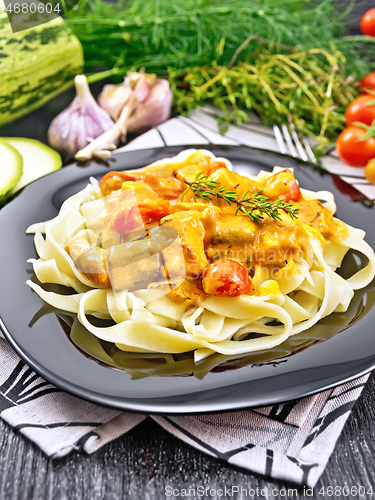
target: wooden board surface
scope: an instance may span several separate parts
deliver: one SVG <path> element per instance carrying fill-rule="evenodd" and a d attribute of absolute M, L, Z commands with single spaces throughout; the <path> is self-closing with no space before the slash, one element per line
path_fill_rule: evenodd
<path fill-rule="evenodd" d="M 217 489 L 234 485 L 245 488 L 266 489 L 270 499 L 292 498 L 307 499 L 301 487 L 295 495 L 283 496 L 281 489 L 295 489 L 294 484 L 285 482 L 269 481 L 263 477 L 248 473 L 212 458 L 192 448 L 173 437 L 152 421 L 147 420 L 125 436 L 107 445 L 103 449 L 91 456 L 76 452 L 62 459 L 48 459 L 32 444 L 4 423 L 0 422 L 0 500 L 85 499 L 90 500 L 104 499 L 119 500 L 124 498 L 135 499 L 165 499 L 165 486 L 176 488 L 196 488 L 200 486 Z M 366 490 L 372 487 L 375 495 L 375 378 L 374 373 L 370 378 L 339 439 L 336 448 L 324 473 L 314 490 L 314 499 L 329 498 L 319 493 L 322 487 L 366 486 Z M 372 498 L 340 495 L 331 498 Z M 274 488 L 281 492 L 273 497 Z M 220 498 L 215 495 L 200 498 Z M 236 495 L 238 499 L 247 497 Z"/>

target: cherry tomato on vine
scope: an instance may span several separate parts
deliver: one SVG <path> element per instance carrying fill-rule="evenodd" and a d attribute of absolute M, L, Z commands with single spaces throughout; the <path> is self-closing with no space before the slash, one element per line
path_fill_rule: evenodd
<path fill-rule="evenodd" d="M 345 112 L 346 126 L 349 126 L 355 122 L 361 122 L 366 124 L 370 126 L 375 119 L 375 96 L 370 95 L 366 94 L 355 99 L 350 103 Z"/>
<path fill-rule="evenodd" d="M 375 158 L 368 162 L 365 168 L 365 176 L 369 183 L 374 184 L 375 186 Z"/>
<path fill-rule="evenodd" d="M 366 89 L 375 91 L 375 71 L 374 71 L 364 76 L 360 81 L 360 89 L 363 93 L 365 90 Z"/>
<path fill-rule="evenodd" d="M 375 37 L 375 8 L 370 8 L 362 17 L 360 23 L 360 29 L 363 34 L 366 35 Z"/>
<path fill-rule="evenodd" d="M 251 279 L 247 273 L 246 269 L 238 261 L 231 259 L 222 259 L 210 264 L 206 271 L 202 283 L 204 291 L 208 294 L 218 296 L 236 297 L 245 294 L 253 293 L 254 289 Z"/>
<path fill-rule="evenodd" d="M 336 145 L 337 154 L 342 161 L 347 164 L 354 167 L 363 167 L 367 164 L 369 160 L 375 157 L 375 140 L 374 135 L 364 139 L 362 139 L 366 134 L 366 136 L 370 135 L 367 129 L 371 128 L 366 125 L 362 126 L 353 124 L 344 130 L 338 137 Z"/>

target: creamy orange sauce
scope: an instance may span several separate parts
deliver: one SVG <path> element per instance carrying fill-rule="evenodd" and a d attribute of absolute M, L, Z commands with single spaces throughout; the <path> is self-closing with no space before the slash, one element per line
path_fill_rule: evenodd
<path fill-rule="evenodd" d="M 133 172 L 110 172 L 103 177 L 100 186 L 103 196 L 129 189 L 133 190 L 145 227 L 166 226 L 177 230 L 184 257 L 186 269 L 186 278 L 180 286 L 170 292 L 170 297 L 177 301 L 188 300 L 196 304 L 207 296 L 202 285 L 202 280 L 208 268 L 219 259 L 230 259 L 241 264 L 249 275 L 260 265 L 275 267 L 279 270 L 292 263 L 301 253 L 312 234 L 320 239 L 323 245 L 327 239 L 346 236 L 347 228 L 342 222 L 334 220 L 331 212 L 317 200 L 304 200 L 297 183 L 290 171 L 286 170 L 271 176 L 263 182 L 255 181 L 228 170 L 224 164 L 198 152 L 187 159 L 184 165 L 163 164 L 160 168 L 156 166 Z M 292 219 L 286 212 L 280 212 L 281 221 L 266 217 L 258 224 L 241 212 L 235 213 L 237 206 L 224 201 L 220 203 L 215 199 L 205 200 L 198 198 L 194 201 L 191 190 L 181 202 L 182 194 L 188 186 L 185 181 L 193 182 L 199 172 L 203 172 L 218 186 L 242 195 L 250 195 L 260 191 L 272 201 L 283 199 L 299 210 L 298 219 Z M 84 274 L 94 283 L 107 288 L 109 283 L 105 278 L 104 259 L 100 258 L 96 269 L 91 267 L 92 275 Z M 259 295 L 274 294 L 278 287 L 276 282 L 256 291 Z M 123 222 L 119 213 L 113 213 L 109 226 L 112 230 Z M 83 241 L 77 241 L 75 246 L 71 241 L 68 251 L 79 253 Z M 237 268 L 237 276 L 242 275 Z"/>

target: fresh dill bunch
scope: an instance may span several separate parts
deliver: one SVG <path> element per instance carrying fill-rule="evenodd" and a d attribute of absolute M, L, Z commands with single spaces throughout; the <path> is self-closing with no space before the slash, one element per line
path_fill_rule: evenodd
<path fill-rule="evenodd" d="M 66 14 L 68 23 L 83 45 L 86 68 L 90 83 L 109 77 L 118 83 L 127 72 L 142 69 L 169 78 L 173 94 L 174 113 L 187 113 L 195 107 L 207 102 L 212 104 L 223 113 L 224 119 L 218 123 L 223 133 L 231 121 L 238 124 L 247 120 L 247 110 L 255 111 L 266 125 L 294 123 L 295 127 L 318 142 L 320 151 L 325 150 L 345 125 L 344 110 L 356 95 L 355 81 L 375 68 L 375 37 L 346 36 L 345 20 L 349 18 L 353 1 L 343 13 L 337 7 L 337 0 L 226 0 L 118 0 L 114 3 L 103 0 L 79 0 L 77 5 Z"/>
<path fill-rule="evenodd" d="M 148 72 L 166 75 L 169 68 L 182 73 L 190 68 L 214 64 L 227 65 L 238 47 L 244 42 L 249 35 L 256 34 L 273 42 L 305 48 L 320 48 L 331 50 L 336 41 L 348 62 L 347 71 L 361 77 L 366 71 L 367 62 L 371 55 L 371 50 L 361 50 L 360 54 L 356 54 L 356 47 L 363 47 L 365 36 L 360 42 L 352 37 L 347 43 L 343 37 L 346 30 L 343 24 L 350 14 L 350 7 L 343 13 L 338 10 L 336 0 L 290 0 L 286 3 L 282 0 L 179 0 L 118 0 L 114 3 L 103 0 L 79 0 L 75 8 L 67 13 L 67 21 L 83 45 L 87 71 L 110 69 L 112 75 L 123 75 L 130 70 L 137 70 L 144 66 Z M 252 61 L 255 44 L 249 44 L 240 56 L 240 60 Z"/>
<path fill-rule="evenodd" d="M 256 223 L 260 223 L 266 216 L 275 220 L 282 220 L 280 212 L 282 211 L 286 213 L 293 219 L 298 218 L 298 208 L 295 208 L 292 203 L 288 203 L 283 199 L 272 201 L 266 196 L 261 194 L 262 190 L 257 191 L 250 195 L 248 190 L 241 196 L 235 191 L 227 190 L 225 185 L 218 188 L 218 182 L 209 179 L 207 175 L 203 172 L 199 172 L 195 177 L 193 182 L 186 180 L 184 181 L 189 187 L 182 193 L 180 201 L 182 202 L 186 195 L 191 191 L 193 199 L 196 203 L 196 198 L 200 198 L 208 201 L 216 200 L 220 207 L 222 200 L 226 202 L 231 206 L 233 204 L 237 205 L 235 215 L 241 212 L 247 216 Z"/>

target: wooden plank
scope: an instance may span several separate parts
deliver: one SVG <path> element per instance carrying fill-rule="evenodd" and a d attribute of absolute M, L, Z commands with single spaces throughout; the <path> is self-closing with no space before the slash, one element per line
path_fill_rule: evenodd
<path fill-rule="evenodd" d="M 294 484 L 280 481 L 270 481 L 214 459 L 188 446 L 169 434 L 151 420 L 147 420 L 125 436 L 107 445 L 101 451 L 89 456 L 77 451 L 62 459 L 48 459 L 32 444 L 2 421 L 0 423 L 0 500 L 20 499 L 25 500 L 63 499 L 76 500 L 109 499 L 113 500 L 132 499 L 165 499 L 165 486 L 169 485 L 175 488 L 203 486 L 218 489 L 226 485 L 237 485 L 244 488 L 265 488 L 270 494 L 273 489 L 295 488 Z M 351 414 L 324 473 L 314 490 L 314 499 L 328 498 L 318 494 L 322 486 L 363 486 L 375 489 L 374 475 L 375 467 L 375 378 L 373 374 L 360 399 Z M 307 500 L 302 488 L 298 488 L 298 494 L 294 499 Z M 289 498 L 280 494 L 272 497 L 279 500 Z"/>

